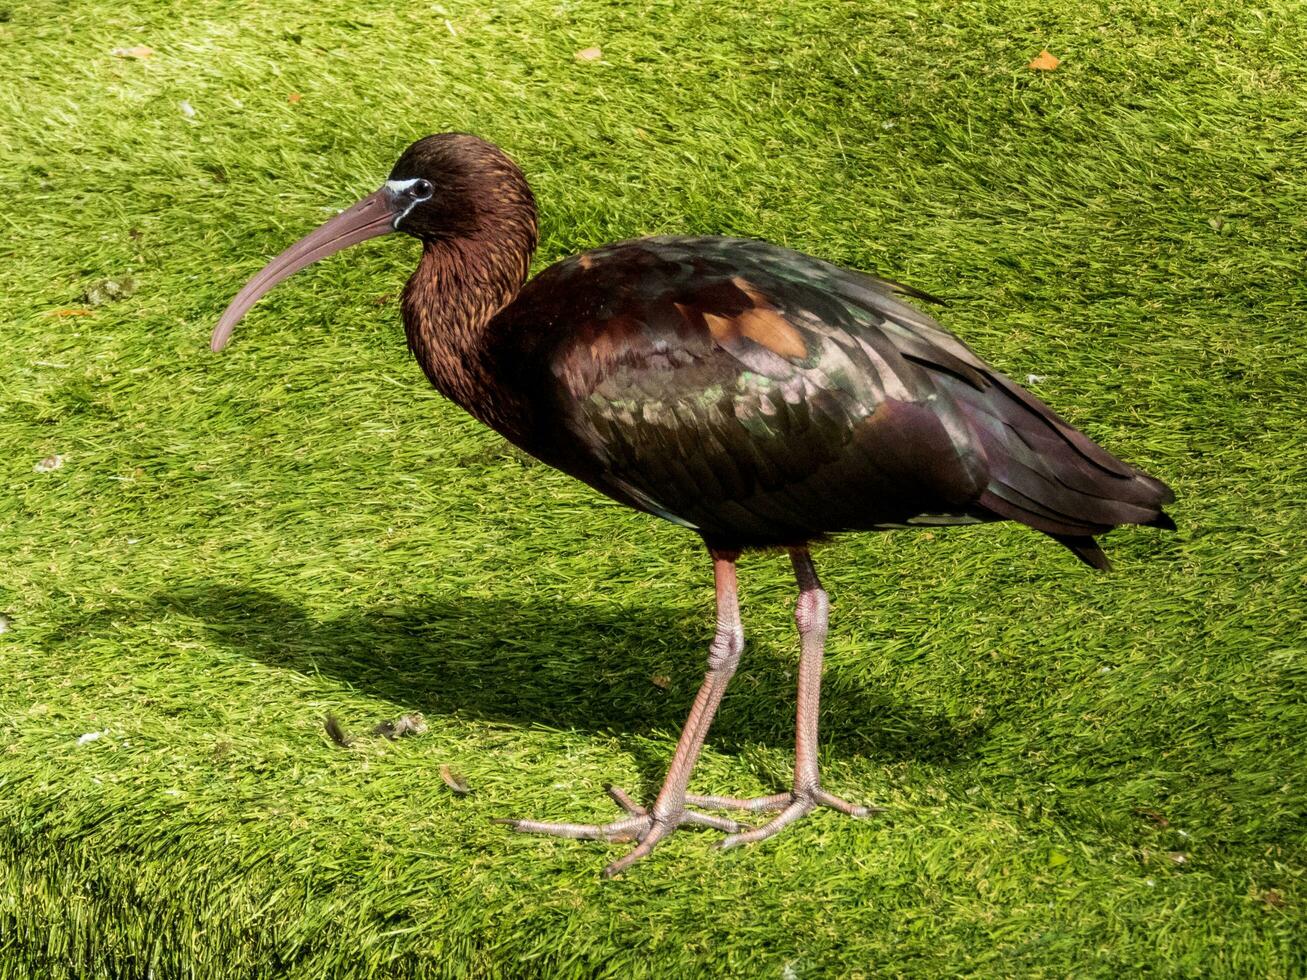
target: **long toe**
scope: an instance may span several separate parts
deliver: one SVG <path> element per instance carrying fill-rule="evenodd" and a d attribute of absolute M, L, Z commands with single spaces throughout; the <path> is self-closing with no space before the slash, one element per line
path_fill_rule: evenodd
<path fill-rule="evenodd" d="M 743 833 L 729 835 L 718 844 L 719 848 L 726 849 L 740 845 L 754 843 L 770 837 L 809 812 L 816 806 L 810 798 L 797 798 L 792 802 L 767 824 Z"/>
<path fill-rule="evenodd" d="M 549 835 L 573 839 L 592 840 L 604 840 L 617 842 L 639 840 L 650 827 L 650 818 L 645 816 L 628 818 L 604 824 L 586 824 L 559 822 L 546 822 L 523 819 L 505 819 L 494 821 L 507 826 L 515 832 Z"/>
<path fill-rule="evenodd" d="M 785 809 L 792 801 L 795 794 L 786 793 L 750 798 L 740 798 L 727 796 L 703 795 L 686 795 L 686 804 L 708 809 L 731 809 L 752 812 L 765 812 Z"/>
<path fill-rule="evenodd" d="M 712 809 L 737 809 L 755 812 L 780 810 L 777 816 L 763 826 L 729 835 L 717 845 L 724 849 L 743 844 L 755 843 L 770 837 L 818 807 L 826 807 L 855 818 L 862 819 L 883 811 L 881 807 L 852 804 L 821 789 L 809 792 L 796 792 L 752 798 L 741 798 L 714 796 L 687 796 L 687 803 Z"/>
<path fill-rule="evenodd" d="M 815 802 L 826 807 L 834 809 L 849 816 L 860 819 L 869 817 L 875 814 L 885 812 L 885 807 L 852 804 L 834 795 L 819 789 L 815 794 Z"/>
<path fill-rule="evenodd" d="M 655 816 L 621 790 L 611 786 L 606 788 L 609 796 L 626 811 L 627 817 L 601 824 L 548 822 L 525 819 L 503 819 L 494 821 L 517 832 L 549 835 L 572 839 L 618 842 L 639 842 L 630 852 L 604 869 L 603 877 L 611 878 L 650 853 L 661 840 L 683 825 L 704 827 L 721 831 L 727 834 L 738 834 L 748 829 L 728 818 L 686 810 L 677 815 Z"/>

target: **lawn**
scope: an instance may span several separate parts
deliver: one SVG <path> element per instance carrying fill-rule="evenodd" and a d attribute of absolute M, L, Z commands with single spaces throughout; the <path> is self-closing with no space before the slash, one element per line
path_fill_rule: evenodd
<path fill-rule="evenodd" d="M 312 3 L 22 0 L 0 11 L 0 468 L 0 977 L 442 977 L 1303 976 L 1307 971 L 1307 654 L 1303 400 L 1307 385 L 1307 13 L 1298 3 L 942 0 L 746 4 L 316 0 Z M 363 245 L 284 284 L 248 317 L 223 355 L 208 353 L 207 335 L 227 299 L 269 256 L 380 182 L 412 138 L 457 128 L 496 140 L 524 166 L 543 211 L 538 265 L 616 239 L 669 231 L 763 237 L 947 296 L 942 322 L 1109 448 L 1173 484 L 1178 534 L 1124 528 L 1105 539 L 1117 571 L 1096 575 L 1044 537 L 1011 525 L 840 538 L 816 554 L 833 601 L 821 758 L 830 790 L 888 811 L 865 823 L 820 811 L 759 847 L 718 853 L 709 834 L 683 831 L 617 881 L 597 875 L 625 846 L 513 836 L 494 817 L 609 818 L 608 781 L 653 796 L 698 683 L 712 624 L 711 568 L 692 534 L 624 510 L 515 451 L 430 390 L 405 350 L 396 296 L 418 253 L 409 239 Z M 693 781 L 697 792 L 771 793 L 789 780 L 796 641 L 787 561 L 755 554 L 740 564 L 748 648 Z M 393 742 L 369 733 L 376 723 L 419 710 L 428 731 Z M 356 737 L 345 749 L 323 731 L 328 712 Z M 1044 47 L 1063 60 L 1051 73 L 1026 67 Z M 472 794 L 450 792 L 440 767 L 460 772 Z"/>

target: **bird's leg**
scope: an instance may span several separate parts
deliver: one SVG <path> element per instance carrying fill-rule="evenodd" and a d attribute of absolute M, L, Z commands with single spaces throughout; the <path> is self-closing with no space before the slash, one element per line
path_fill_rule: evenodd
<path fill-rule="evenodd" d="M 796 757 L 793 786 L 790 793 L 745 800 L 726 797 L 689 797 L 687 802 L 699 806 L 763 811 L 780 810 L 779 814 L 762 827 L 728 836 L 720 843 L 723 848 L 766 839 L 818 806 L 825 806 L 859 818 L 878 812 L 879 808 L 854 805 L 821 789 L 818 771 L 818 719 L 824 648 L 828 624 L 829 598 L 822 588 L 807 548 L 791 548 L 790 553 L 800 592 L 795 614 L 801 641 L 796 718 Z"/>
<path fill-rule="evenodd" d="M 613 877 L 651 852 L 658 842 L 682 824 L 706 826 L 736 834 L 743 828 L 733 820 L 686 810 L 686 792 L 689 779 L 720 701 L 738 664 L 744 641 L 738 606 L 736 567 L 737 552 L 712 552 L 716 589 L 717 629 L 709 649 L 708 668 L 678 742 L 668 773 L 653 805 L 647 810 L 634 802 L 621 790 L 609 786 L 608 793 L 628 814 L 625 818 L 603 825 L 548 823 L 526 820 L 502 821 L 518 832 L 541 833 L 572 838 L 618 841 L 638 840 L 636 848 L 604 870 L 604 877 Z"/>

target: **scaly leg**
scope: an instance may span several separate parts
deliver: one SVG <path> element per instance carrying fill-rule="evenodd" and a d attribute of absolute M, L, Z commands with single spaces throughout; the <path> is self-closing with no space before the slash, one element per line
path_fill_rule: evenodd
<path fill-rule="evenodd" d="M 755 829 L 729 835 L 719 845 L 724 848 L 766 839 L 817 807 L 826 806 L 857 818 L 869 816 L 883 808 L 855 805 L 824 791 L 820 785 L 818 770 L 818 719 L 824 648 L 828 624 L 829 598 L 822 588 L 807 548 L 791 548 L 790 553 L 800 592 L 795 614 L 801 641 L 796 720 L 796 757 L 793 787 L 791 793 L 748 799 L 711 796 L 691 796 L 686 799 L 689 804 L 711 808 L 735 808 L 751 811 L 781 811 L 768 823 Z"/>
<path fill-rule="evenodd" d="M 518 832 L 550 834 L 570 838 L 620 841 L 637 840 L 637 846 L 602 872 L 605 877 L 613 877 L 651 852 L 656 844 L 682 824 L 705 825 L 734 834 L 743 829 L 734 821 L 686 810 L 686 795 L 689 779 L 722 696 L 738 664 L 743 647 L 743 631 L 739 615 L 736 570 L 737 552 L 712 552 L 716 589 L 717 629 L 709 651 L 707 672 L 682 732 L 669 771 L 652 807 L 648 811 L 634 803 L 623 791 L 609 787 L 609 793 L 628 814 L 625 818 L 603 825 L 549 823 L 526 820 L 501 821 Z"/>

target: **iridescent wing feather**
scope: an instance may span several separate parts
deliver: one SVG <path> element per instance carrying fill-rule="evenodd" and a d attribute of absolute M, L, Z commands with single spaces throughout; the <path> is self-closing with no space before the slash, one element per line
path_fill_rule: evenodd
<path fill-rule="evenodd" d="M 835 532 L 912 524 L 1014 519 L 1055 536 L 1092 565 L 1105 561 L 1091 537 L 1121 523 L 1168 523 L 1159 508 L 1172 497 L 1164 485 L 1112 456 L 993 368 L 903 297 L 925 294 L 764 242 L 716 238 L 650 238 L 614 245 L 558 263 L 529 283 L 522 298 L 532 320 L 501 324 L 507 347 L 530 355 L 517 369 L 547 404 L 523 446 L 621 501 L 700 531 L 711 545 L 740 546 L 795 543 Z"/>

